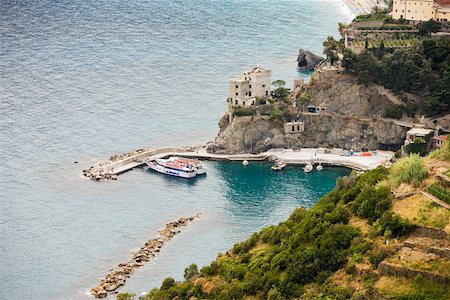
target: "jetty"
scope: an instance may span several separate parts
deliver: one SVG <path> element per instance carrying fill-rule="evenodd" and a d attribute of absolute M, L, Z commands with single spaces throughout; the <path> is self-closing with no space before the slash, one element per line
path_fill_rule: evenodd
<path fill-rule="evenodd" d="M 373 169 L 381 165 L 389 166 L 390 162 L 394 157 L 394 152 L 389 151 L 351 152 L 341 149 L 310 148 L 292 149 L 273 149 L 257 154 L 219 154 L 207 153 L 205 144 L 201 146 L 169 147 L 154 148 L 152 147 L 136 150 L 128 153 L 111 156 L 109 160 L 101 161 L 95 165 L 83 170 L 83 175 L 93 180 L 116 180 L 118 175 L 138 167 L 144 166 L 147 160 L 176 156 L 180 156 L 202 160 L 223 161 L 263 161 L 268 160 L 273 161 L 277 159 L 289 165 L 306 165 L 307 163 L 348 167 L 349 168 L 362 171 Z"/>
<path fill-rule="evenodd" d="M 164 244 L 176 235 L 181 232 L 182 228 L 188 225 L 189 222 L 201 217 L 201 213 L 198 213 L 189 217 L 182 217 L 175 221 L 170 222 L 166 224 L 165 228 L 158 231 L 158 235 L 153 239 L 147 241 L 138 251 L 134 252 L 132 258 L 125 262 L 119 264 L 112 269 L 110 271 L 101 281 L 99 285 L 90 290 L 91 294 L 96 298 L 105 298 L 108 294 L 115 293 L 118 288 L 124 285 L 126 281 L 133 273 L 135 269 L 143 266 L 145 262 L 149 261 L 157 255 Z"/>

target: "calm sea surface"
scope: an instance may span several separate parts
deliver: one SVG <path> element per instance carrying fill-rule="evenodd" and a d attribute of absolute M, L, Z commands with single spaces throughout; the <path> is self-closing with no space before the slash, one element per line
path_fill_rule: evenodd
<path fill-rule="evenodd" d="M 140 293 L 160 284 L 169 274 L 181 280 L 184 267 L 193 262 L 203 265 L 255 231 L 286 219 L 295 207 L 311 205 L 334 186 L 336 177 L 349 173 L 344 169 L 327 169 L 320 173 L 304 174 L 300 168 L 290 167 L 279 173 L 271 172 L 267 163 L 253 163 L 245 169 L 240 164 L 207 162 L 208 176 L 191 181 L 169 178 L 139 169 L 120 176 L 117 182 L 95 183 L 80 177 L 81 169 L 112 154 L 147 146 L 198 144 L 213 139 L 218 130 L 217 122 L 225 110 L 229 79 L 255 64 L 273 69 L 273 79 L 285 79 L 290 86 L 295 77 L 304 76 L 296 71 L 296 55 L 299 47 L 321 53 L 321 42 L 329 35 L 337 35 L 337 22 L 348 21 L 348 12 L 339 0 L 178 0 L 14 1 L 0 0 L 0 254 L 0 299 L 48 299 L 87 298 L 87 292 L 114 265 L 129 258 L 130 253 L 152 237 L 166 222 L 201 211 L 204 217 L 188 226 L 184 231 L 165 246 L 160 254 L 128 280 L 125 290 Z"/>

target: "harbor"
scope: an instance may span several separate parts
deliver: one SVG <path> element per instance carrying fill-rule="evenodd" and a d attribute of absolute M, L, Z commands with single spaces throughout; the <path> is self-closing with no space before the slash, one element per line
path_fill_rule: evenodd
<path fill-rule="evenodd" d="M 172 147 L 150 148 L 141 149 L 125 154 L 112 156 L 109 160 L 101 161 L 95 165 L 83 170 L 83 175 L 93 180 L 116 180 L 118 175 L 122 174 L 135 168 L 145 166 L 147 161 L 170 157 L 183 157 L 203 160 L 226 161 L 280 161 L 288 165 L 303 165 L 310 164 L 314 165 L 318 164 L 323 165 L 339 166 L 361 171 L 371 170 L 381 165 L 388 167 L 394 156 L 394 152 L 388 151 L 378 151 L 356 152 L 339 149 L 312 148 L 292 149 L 273 149 L 257 154 L 233 154 L 232 155 L 207 153 L 206 146 L 187 146 L 183 147 Z"/>

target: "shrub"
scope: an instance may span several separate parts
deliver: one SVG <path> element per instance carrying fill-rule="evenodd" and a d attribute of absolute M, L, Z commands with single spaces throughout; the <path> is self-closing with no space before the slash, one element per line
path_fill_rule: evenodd
<path fill-rule="evenodd" d="M 415 187 L 419 187 L 421 183 L 427 176 L 428 172 L 425 166 L 421 157 L 415 153 L 411 155 L 400 159 L 391 167 L 391 177 L 390 177 L 392 184 L 396 187 L 402 183 L 410 183 Z"/>
<path fill-rule="evenodd" d="M 361 192 L 358 196 L 355 201 L 354 206 L 358 215 L 367 218 L 369 222 L 373 222 L 377 220 L 384 212 L 390 208 L 392 197 L 389 187 L 381 187 L 377 189 L 371 186 L 366 186 Z"/>
<path fill-rule="evenodd" d="M 267 300 L 283 300 L 285 299 L 282 295 L 277 289 L 276 286 L 273 286 L 269 291 L 267 295 Z"/>
<path fill-rule="evenodd" d="M 390 252 L 385 249 L 381 247 L 377 247 L 379 248 L 375 248 L 370 251 L 369 252 L 369 260 L 371 264 L 372 264 L 374 268 L 377 268 L 379 263 L 381 263 L 385 258 L 389 256 Z"/>
<path fill-rule="evenodd" d="M 163 290 L 167 290 L 174 286 L 175 286 L 176 282 L 175 281 L 172 277 L 167 277 L 169 278 L 165 278 L 164 281 L 163 281 L 160 289 Z"/>
<path fill-rule="evenodd" d="M 256 111 L 250 108 L 238 108 L 234 109 L 234 115 L 237 116 L 251 116 L 256 114 Z"/>
<path fill-rule="evenodd" d="M 262 97 L 256 97 L 256 104 L 259 105 L 265 105 L 266 103 L 266 99 Z"/>
<path fill-rule="evenodd" d="M 440 149 L 436 150 L 429 155 L 430 158 L 436 158 L 441 160 L 448 161 L 450 162 L 450 140 L 446 142 Z"/>
<path fill-rule="evenodd" d="M 276 108 L 272 109 L 272 110 L 270 114 L 273 119 L 279 119 L 281 120 L 283 115 L 283 111 L 277 108 Z"/>
<path fill-rule="evenodd" d="M 390 105 L 392 106 L 388 106 L 385 110 L 383 116 L 387 118 L 398 119 L 399 119 L 402 117 L 403 111 L 403 105 Z"/>
<path fill-rule="evenodd" d="M 213 261 L 209 266 L 205 266 L 201 268 L 200 272 L 200 276 L 204 277 L 209 276 L 213 276 L 217 274 L 218 270 L 218 266 L 217 262 Z"/>
<path fill-rule="evenodd" d="M 127 293 L 119 293 L 117 296 L 117 300 L 133 300 L 135 298 L 135 294 L 126 292 Z"/>
<path fill-rule="evenodd" d="M 384 235 L 386 238 L 397 237 L 403 236 L 410 232 L 415 226 L 410 223 L 406 220 L 396 215 L 389 211 L 384 213 L 378 221 L 375 227 L 377 227 L 379 233 Z"/>

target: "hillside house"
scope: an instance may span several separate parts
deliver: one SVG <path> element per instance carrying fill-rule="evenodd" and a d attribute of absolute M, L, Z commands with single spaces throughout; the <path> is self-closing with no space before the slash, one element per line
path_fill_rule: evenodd
<path fill-rule="evenodd" d="M 231 80 L 230 85 L 228 102 L 231 107 L 248 107 L 256 105 L 256 98 L 260 97 L 264 98 L 270 96 L 271 86 L 271 70 L 264 68 L 254 67 L 248 71 L 243 73 L 239 78 Z"/>

